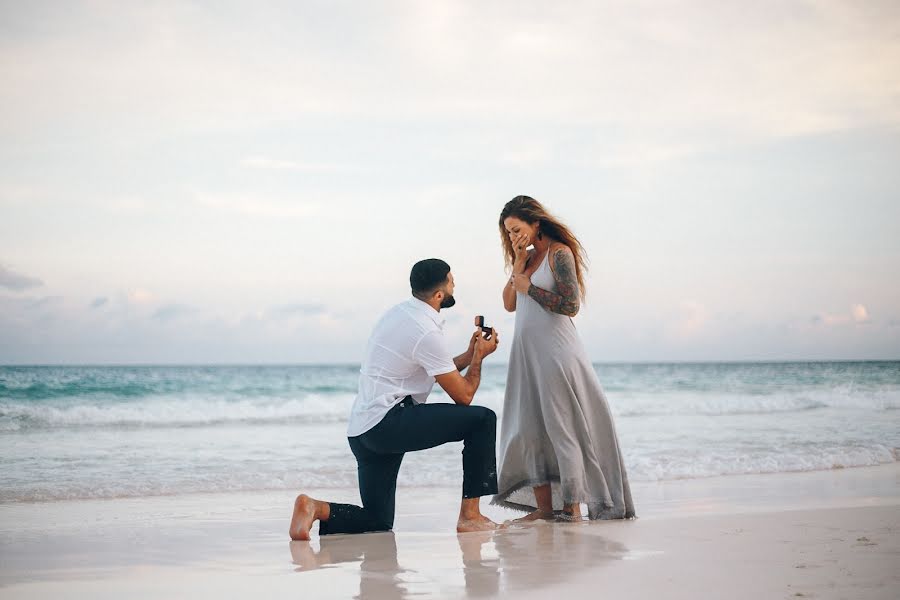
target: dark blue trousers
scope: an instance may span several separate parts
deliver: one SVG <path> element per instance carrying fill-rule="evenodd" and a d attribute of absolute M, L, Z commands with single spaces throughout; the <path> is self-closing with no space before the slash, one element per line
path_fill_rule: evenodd
<path fill-rule="evenodd" d="M 319 534 L 356 533 L 392 530 L 395 510 L 396 478 L 405 453 L 434 447 L 453 441 L 464 441 L 462 498 L 474 498 L 497 493 L 496 457 L 495 452 L 496 430 L 496 414 L 490 409 L 480 406 L 465 406 L 453 404 L 416 404 L 408 397 L 391 409 L 378 425 L 361 435 L 348 438 L 349 444 L 358 464 L 358 478 L 362 507 L 346 504 L 330 503 L 330 518 L 320 522 Z"/>

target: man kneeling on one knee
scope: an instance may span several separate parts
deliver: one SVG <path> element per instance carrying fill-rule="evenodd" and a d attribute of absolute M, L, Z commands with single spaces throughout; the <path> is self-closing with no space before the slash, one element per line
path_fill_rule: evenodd
<path fill-rule="evenodd" d="M 497 493 L 495 442 L 496 434 L 496 415 L 491 409 L 470 405 L 480 382 L 482 359 L 496 350 L 499 342 L 497 331 L 487 336 L 480 329 L 474 333 L 465 352 L 455 357 L 447 350 L 440 311 L 454 305 L 454 280 L 448 264 L 438 259 L 427 259 L 414 264 L 410 276 L 412 298 L 388 310 L 377 323 L 369 340 L 360 375 L 358 394 L 351 411 L 348 428 L 348 442 L 358 464 L 358 478 L 362 507 L 318 500 L 302 494 L 297 497 L 289 532 L 292 539 L 307 540 L 314 522 L 318 520 L 320 535 L 391 530 L 394 522 L 396 481 L 404 453 L 422 450 L 455 441 L 464 441 L 462 499 L 457 525 L 458 532 L 495 529 L 497 525 L 480 513 L 480 497 Z M 455 403 L 425 404 L 436 380 Z"/>

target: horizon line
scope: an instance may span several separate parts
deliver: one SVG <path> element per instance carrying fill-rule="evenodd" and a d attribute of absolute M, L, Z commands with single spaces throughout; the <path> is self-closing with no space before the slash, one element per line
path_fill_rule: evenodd
<path fill-rule="evenodd" d="M 74 367 L 111 367 L 119 368 L 142 367 L 351 367 L 360 366 L 362 362 L 335 362 L 212 362 L 206 363 L 194 362 L 172 363 L 159 362 L 105 363 L 101 362 L 93 363 L 62 362 L 56 363 L 0 363 L 0 368 Z M 624 360 L 609 360 L 591 361 L 591 365 L 684 365 L 717 364 L 728 365 L 751 364 L 805 364 L 828 363 L 900 363 L 900 358 L 867 358 L 865 359 L 757 359 L 735 360 L 639 360 L 632 361 Z M 500 363 L 484 363 L 483 366 L 490 367 L 509 366 L 508 362 Z"/>

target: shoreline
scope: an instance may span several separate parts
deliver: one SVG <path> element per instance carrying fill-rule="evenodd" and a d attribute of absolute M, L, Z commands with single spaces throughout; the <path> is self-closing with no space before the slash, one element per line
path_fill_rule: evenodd
<path fill-rule="evenodd" d="M 632 481 L 633 490 L 642 490 L 645 498 L 656 499 L 656 492 L 663 489 L 672 490 L 680 488 L 686 490 L 702 487 L 712 487 L 724 490 L 756 485 L 760 478 L 791 477 L 794 484 L 800 483 L 802 479 L 810 480 L 828 478 L 830 473 L 846 472 L 863 480 L 869 479 L 868 475 L 883 469 L 895 468 L 900 472 L 900 460 L 871 465 L 856 465 L 835 467 L 827 469 L 725 474 L 646 481 Z M 209 491 L 163 493 L 139 496 L 133 495 L 90 498 L 58 498 L 35 500 L 18 500 L 0 503 L 0 518 L 5 508 L 78 503 L 136 502 L 171 499 L 175 500 L 231 498 L 237 496 L 249 499 L 256 497 L 264 498 L 294 494 L 294 490 L 272 488 L 256 490 L 245 490 L 233 492 Z M 338 496 L 345 501 L 348 494 L 356 493 L 356 489 L 350 487 L 314 488 L 311 493 L 325 497 Z M 447 485 L 422 485 L 414 486 L 398 483 L 398 498 L 405 493 L 414 493 L 418 490 L 434 490 L 440 492 L 450 489 Z M 0 519 L 0 532 L 4 529 Z"/>

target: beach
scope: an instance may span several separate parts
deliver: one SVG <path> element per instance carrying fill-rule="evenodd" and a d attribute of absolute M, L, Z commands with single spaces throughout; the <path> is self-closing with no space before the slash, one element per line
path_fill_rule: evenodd
<path fill-rule="evenodd" d="M 559 523 L 507 528 L 489 535 L 454 533 L 462 478 L 459 442 L 407 455 L 400 471 L 395 532 L 320 538 L 315 525 L 311 542 L 290 542 L 287 530 L 294 498 L 299 492 L 338 502 L 358 503 L 356 466 L 346 441 L 346 419 L 357 385 L 359 365 L 276 366 L 0 367 L 0 598 L 237 598 L 284 595 L 318 598 L 443 598 L 568 595 L 631 598 L 895 598 L 900 568 L 900 362 L 832 363 L 595 364 L 614 414 L 639 519 L 621 522 Z M 502 413 L 506 367 L 486 366 L 475 402 Z M 482 501 L 483 512 L 499 523 L 520 515 Z M 437 390 L 428 402 L 449 400 Z"/>
<path fill-rule="evenodd" d="M 234 598 L 285 595 L 320 598 L 392 598 L 539 597 L 566 594 L 572 597 L 679 598 L 896 598 L 900 579 L 900 464 L 802 473 L 733 476 L 637 484 L 634 491 L 640 518 L 631 521 L 550 523 L 508 528 L 494 533 L 456 534 L 453 529 L 459 491 L 452 488 L 400 488 L 395 532 L 319 538 L 315 529 L 311 542 L 290 542 L 286 532 L 293 495 L 286 492 L 222 493 L 10 504 L 0 506 L 0 594 L 5 598 Z M 356 501 L 355 489 L 311 490 L 334 500 Z M 499 521 L 514 518 L 516 513 L 485 505 L 485 513 Z"/>

